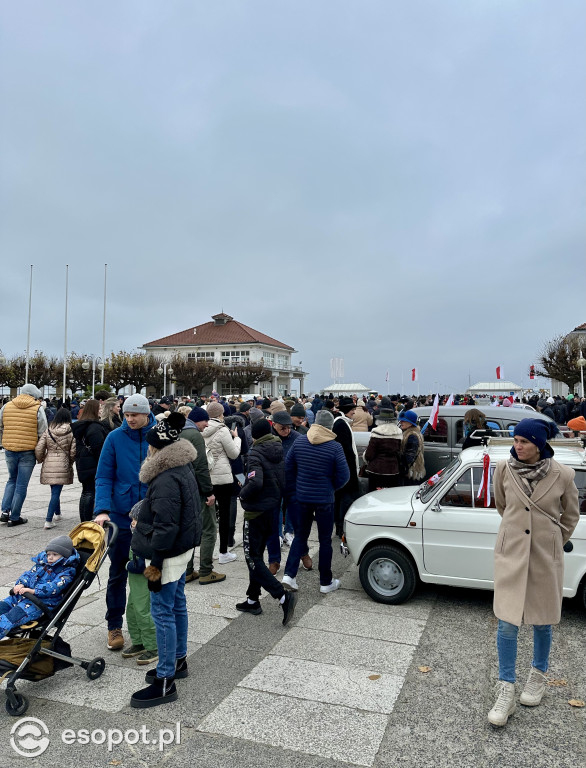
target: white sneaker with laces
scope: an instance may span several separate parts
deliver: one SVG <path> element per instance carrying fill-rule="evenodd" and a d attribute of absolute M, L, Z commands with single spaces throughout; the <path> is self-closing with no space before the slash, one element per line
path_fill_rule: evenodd
<path fill-rule="evenodd" d="M 545 674 L 536 668 L 532 666 L 526 683 L 523 691 L 520 697 L 520 703 L 526 706 L 535 706 L 539 705 L 544 695 L 547 683 L 547 678 Z"/>
<path fill-rule="evenodd" d="M 508 719 L 515 711 L 515 684 L 505 681 L 499 680 L 496 687 L 497 699 L 493 707 L 488 714 L 488 720 L 492 725 L 501 727 L 507 724 Z"/>
<path fill-rule="evenodd" d="M 290 590 L 297 591 L 298 589 L 298 585 L 295 578 L 289 576 L 285 574 L 282 579 L 282 583 L 284 587 L 288 587 Z"/>
<path fill-rule="evenodd" d="M 44 529 L 51 529 L 55 527 L 56 527 L 56 523 L 51 521 L 46 521 L 44 525 Z"/>
<path fill-rule="evenodd" d="M 56 522 L 60 522 L 62 518 L 62 514 L 60 512 L 59 514 L 55 513 L 53 518 Z"/>
<path fill-rule="evenodd" d="M 231 552 L 225 553 L 219 553 L 218 563 L 224 565 L 237 560 L 237 555 Z"/>
<path fill-rule="evenodd" d="M 332 579 L 332 582 L 328 585 L 320 586 L 320 593 L 327 593 L 332 592 L 340 588 L 340 581 L 337 579 Z"/>
<path fill-rule="evenodd" d="M 284 538 L 284 542 L 286 546 L 290 547 L 293 543 L 294 535 L 290 533 L 285 533 Z"/>

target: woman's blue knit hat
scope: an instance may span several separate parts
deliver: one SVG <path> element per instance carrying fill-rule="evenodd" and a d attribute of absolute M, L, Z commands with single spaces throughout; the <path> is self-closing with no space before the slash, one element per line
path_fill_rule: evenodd
<path fill-rule="evenodd" d="M 530 418 L 526 418 L 518 422 L 514 429 L 514 436 L 521 436 L 537 446 L 540 451 L 541 459 L 552 457 L 554 453 L 553 449 L 548 445 L 547 440 L 553 438 L 558 431 L 556 423 L 543 420 Z"/>
<path fill-rule="evenodd" d="M 408 422 L 415 426 L 417 425 L 417 415 L 413 410 L 408 410 L 401 413 L 398 417 L 398 422 L 404 421 Z"/>

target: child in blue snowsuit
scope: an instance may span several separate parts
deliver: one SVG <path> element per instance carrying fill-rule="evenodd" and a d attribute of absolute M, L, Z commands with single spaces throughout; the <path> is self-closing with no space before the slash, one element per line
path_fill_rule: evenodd
<path fill-rule="evenodd" d="M 20 576 L 13 589 L 14 594 L 0 602 L 0 639 L 6 636 L 10 630 L 40 617 L 43 613 L 36 605 L 27 600 L 27 594 L 34 594 L 49 608 L 56 608 L 61 602 L 62 594 L 75 578 L 79 557 L 69 536 L 62 535 L 51 540 L 44 551 L 31 558 L 34 566 Z"/>

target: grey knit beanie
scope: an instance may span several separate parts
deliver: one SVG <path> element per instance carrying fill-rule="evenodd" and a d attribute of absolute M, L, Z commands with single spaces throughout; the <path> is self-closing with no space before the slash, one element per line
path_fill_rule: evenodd
<path fill-rule="evenodd" d="M 139 394 L 135 394 L 128 397 L 125 401 L 122 409 L 124 414 L 129 413 L 150 414 L 151 410 L 147 398 Z"/>
<path fill-rule="evenodd" d="M 315 423 L 324 427 L 331 430 L 333 426 L 334 422 L 334 418 L 333 414 L 328 410 L 323 408 L 318 411 L 315 417 Z"/>
<path fill-rule="evenodd" d="M 61 535 L 51 540 L 46 546 L 45 551 L 52 551 L 66 558 L 70 557 L 73 551 L 73 543 L 70 537 L 66 535 Z"/>

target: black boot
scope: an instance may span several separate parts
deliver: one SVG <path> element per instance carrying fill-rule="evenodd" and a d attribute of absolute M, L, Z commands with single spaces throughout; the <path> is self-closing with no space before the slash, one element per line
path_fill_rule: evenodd
<path fill-rule="evenodd" d="M 184 657 L 176 660 L 176 665 L 175 674 L 173 678 L 168 678 L 169 681 L 177 679 L 184 679 L 189 675 L 186 657 Z M 149 683 L 153 683 L 155 679 L 156 675 L 156 667 L 147 672 L 145 678 L 145 682 Z"/>
<path fill-rule="evenodd" d="M 134 693 L 131 698 L 130 703 L 131 707 L 138 708 L 148 708 L 157 706 L 166 703 L 176 701 L 178 697 L 176 686 L 173 678 L 165 678 L 161 679 L 155 676 L 152 683 L 148 686 Z"/>

